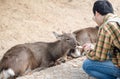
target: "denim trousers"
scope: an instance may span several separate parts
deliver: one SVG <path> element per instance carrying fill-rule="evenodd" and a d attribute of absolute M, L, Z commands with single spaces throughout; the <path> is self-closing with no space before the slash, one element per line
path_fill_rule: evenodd
<path fill-rule="evenodd" d="M 83 62 L 83 63 L 82 67 L 85 72 L 89 75 L 97 79 L 118 79 L 116 78 L 120 77 L 120 69 L 115 66 L 110 60 L 102 61 L 103 62 L 99 61 L 98 61 L 87 59 Z"/>

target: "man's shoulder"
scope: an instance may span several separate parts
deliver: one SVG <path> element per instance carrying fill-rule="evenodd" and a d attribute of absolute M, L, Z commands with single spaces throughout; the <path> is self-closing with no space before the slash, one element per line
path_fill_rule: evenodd
<path fill-rule="evenodd" d="M 117 26 L 117 23 L 115 22 L 109 22 L 105 24 L 102 28 L 102 29 L 104 32 L 105 33 L 112 34 L 109 32 L 113 31 L 113 28 L 114 30 Z"/>
<path fill-rule="evenodd" d="M 106 33 L 110 34 L 116 31 L 116 30 L 120 30 L 119 28 L 120 26 L 116 23 L 118 22 L 108 22 L 108 23 L 104 25 L 103 29 Z"/>
<path fill-rule="evenodd" d="M 108 22 L 105 26 L 114 27 L 112 26 L 117 26 L 117 22 L 111 21 L 112 22 Z"/>
<path fill-rule="evenodd" d="M 116 26 L 120 25 L 120 17 L 113 17 L 115 18 L 111 18 L 106 21 L 106 24 L 110 26 Z"/>

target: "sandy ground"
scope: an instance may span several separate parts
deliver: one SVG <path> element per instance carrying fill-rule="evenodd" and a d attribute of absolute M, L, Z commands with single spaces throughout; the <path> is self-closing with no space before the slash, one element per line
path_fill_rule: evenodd
<path fill-rule="evenodd" d="M 0 0 L 0 59 L 6 51 L 13 46 L 17 44 L 24 43 L 34 42 L 39 41 L 44 41 L 48 42 L 56 40 L 57 39 L 53 36 L 52 32 L 55 31 L 59 33 L 60 33 L 63 31 L 68 32 L 72 32 L 78 29 L 79 29 L 92 26 L 96 26 L 95 22 L 92 19 L 93 14 L 92 13 L 92 8 L 93 2 L 96 0 Z M 110 0 L 112 3 L 114 7 L 115 11 L 115 13 L 119 15 L 120 13 L 120 0 Z"/>
<path fill-rule="evenodd" d="M 29 43 L 41 41 L 49 42 L 51 41 L 55 41 L 56 39 L 52 33 L 54 31 L 60 33 L 63 31 L 68 32 L 72 32 L 76 30 L 88 27 L 95 27 L 96 25 L 96 24 L 92 19 L 93 14 L 92 11 L 92 7 L 95 0 L 0 0 L 0 58 L 2 58 L 3 54 L 9 49 L 13 46 L 18 44 L 25 43 Z M 112 3 L 116 14 L 120 16 L 120 0 L 110 0 Z"/>

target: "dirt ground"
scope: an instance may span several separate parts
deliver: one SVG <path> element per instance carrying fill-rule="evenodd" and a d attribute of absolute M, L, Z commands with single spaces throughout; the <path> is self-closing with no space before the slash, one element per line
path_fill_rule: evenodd
<path fill-rule="evenodd" d="M 17 44 L 33 42 L 42 41 L 43 41 L 47 42 L 54 41 L 57 39 L 53 36 L 52 32 L 55 31 L 59 33 L 60 33 L 63 31 L 68 32 L 72 32 L 78 29 L 84 28 L 93 26 L 92 27 L 96 26 L 95 22 L 92 19 L 93 14 L 92 13 L 92 6 L 95 0 L 0 0 L 0 59 L 6 51 L 13 46 Z M 120 15 L 120 0 L 110 0 L 112 3 L 114 7 L 115 13 L 118 15 Z"/>
<path fill-rule="evenodd" d="M 96 24 L 92 19 L 93 14 L 92 11 L 92 7 L 95 0 L 0 0 L 0 59 L 1 59 L 4 53 L 13 46 L 18 44 L 25 43 L 30 43 L 34 42 L 43 41 L 48 42 L 55 41 L 56 39 L 52 33 L 54 31 L 61 33 L 62 31 L 67 32 L 72 32 L 76 30 L 88 27 L 95 27 L 96 25 Z M 110 0 L 112 3 L 116 14 L 120 16 L 120 0 Z M 49 79 L 47 78 L 42 78 L 45 79 Z M 73 63 L 75 62 L 71 62 L 69 63 Z"/>
<path fill-rule="evenodd" d="M 96 25 L 96 24 L 92 19 L 93 14 L 92 11 L 92 7 L 95 0 L 0 0 L 0 59 L 1 59 L 4 53 L 13 46 L 17 44 L 25 43 L 29 43 L 41 41 L 47 42 L 54 41 L 57 39 L 53 36 L 52 32 L 55 31 L 59 33 L 63 32 L 61 31 L 68 32 L 72 32 L 76 30 L 88 27 L 95 27 Z M 120 0 L 110 0 L 110 2 L 112 2 L 115 12 L 115 14 L 120 15 Z"/>

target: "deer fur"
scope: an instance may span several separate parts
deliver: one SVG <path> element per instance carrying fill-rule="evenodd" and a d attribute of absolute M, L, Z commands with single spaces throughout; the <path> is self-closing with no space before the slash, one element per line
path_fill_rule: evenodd
<path fill-rule="evenodd" d="M 80 47 L 76 47 L 75 49 L 71 49 L 69 53 L 67 54 L 73 57 L 78 57 L 84 55 L 85 55 L 86 51 L 85 53 L 82 49 L 82 45 L 86 43 L 91 43 L 95 44 L 97 42 L 97 38 L 98 30 L 99 30 L 98 26 L 94 27 L 90 27 L 81 29 L 73 32 L 75 34 L 76 38 L 76 39 L 79 43 Z"/>
<path fill-rule="evenodd" d="M 67 55 L 67 51 L 70 49 L 72 49 L 76 47 L 77 43 L 77 42 L 74 35 L 70 33 L 64 33 L 61 35 L 58 34 L 54 32 L 54 34 L 58 40 L 54 42 L 40 42 L 30 43 L 20 44 L 13 47 L 8 50 L 4 55 L 0 62 L 0 79 L 8 79 L 10 78 L 14 79 L 13 78 L 27 74 L 33 70 L 33 71 L 37 68 L 41 69 L 40 70 L 54 65 L 55 61 L 61 57 L 65 57 L 63 56 Z"/>

